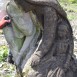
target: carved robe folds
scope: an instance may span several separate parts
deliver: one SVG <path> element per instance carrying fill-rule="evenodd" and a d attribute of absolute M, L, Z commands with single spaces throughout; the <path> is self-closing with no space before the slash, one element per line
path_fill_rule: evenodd
<path fill-rule="evenodd" d="M 36 19 L 36 16 L 32 14 L 32 12 L 25 13 L 22 9 L 17 6 L 13 0 L 7 5 L 7 12 L 9 16 L 10 16 L 12 21 L 12 25 L 10 26 L 11 27 L 7 26 L 3 29 L 5 37 L 9 45 L 9 47 L 13 56 L 13 59 L 16 65 L 19 64 L 21 58 L 22 60 L 22 64 L 20 65 L 23 70 L 23 68 L 26 62 L 31 55 L 34 51 L 36 49 L 35 44 L 37 43 L 37 39 L 39 36 L 40 30 L 39 25 L 37 29 L 36 30 L 36 26 L 35 26 L 37 22 L 35 19 Z M 34 24 L 33 22 L 32 20 L 34 20 Z"/>

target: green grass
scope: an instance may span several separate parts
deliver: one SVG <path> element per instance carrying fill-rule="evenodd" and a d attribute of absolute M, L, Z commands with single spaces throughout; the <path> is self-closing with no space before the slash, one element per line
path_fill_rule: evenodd
<path fill-rule="evenodd" d="M 8 52 L 8 47 L 6 46 L 0 46 L 0 62 L 5 60 L 7 58 Z"/>
<path fill-rule="evenodd" d="M 61 6 L 63 7 L 67 14 L 69 20 L 71 21 L 76 19 L 77 21 L 77 3 L 72 4 L 72 3 L 60 2 Z"/>
<path fill-rule="evenodd" d="M 71 21 L 76 19 L 77 21 L 77 3 L 72 3 L 65 0 L 66 1 L 61 1 L 60 3 L 63 8 L 66 12 L 69 20 Z"/>

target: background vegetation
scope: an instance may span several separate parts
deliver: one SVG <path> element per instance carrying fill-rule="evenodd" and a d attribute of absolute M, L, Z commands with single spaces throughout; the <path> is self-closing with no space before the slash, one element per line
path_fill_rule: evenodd
<path fill-rule="evenodd" d="M 70 21 L 73 20 L 77 19 L 77 0 L 59 0 L 62 7 L 63 7 L 67 14 L 68 18 Z"/>
<path fill-rule="evenodd" d="M 77 3 L 77 0 L 59 0 L 60 2 L 65 3 Z"/>
<path fill-rule="evenodd" d="M 0 63 L 2 61 L 6 61 L 8 53 L 8 49 L 7 46 L 0 46 Z"/>

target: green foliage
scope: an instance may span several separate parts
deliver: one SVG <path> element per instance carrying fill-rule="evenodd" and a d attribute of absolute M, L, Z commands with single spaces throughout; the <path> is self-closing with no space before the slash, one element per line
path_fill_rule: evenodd
<path fill-rule="evenodd" d="M 77 0 L 59 0 L 60 2 L 67 3 L 77 3 Z"/>
<path fill-rule="evenodd" d="M 63 8 L 66 12 L 69 20 L 72 21 L 73 20 L 77 20 L 77 0 L 59 0 L 60 3 Z"/>
<path fill-rule="evenodd" d="M 0 62 L 3 61 L 4 61 L 8 54 L 8 48 L 5 46 L 0 46 Z"/>
<path fill-rule="evenodd" d="M 67 0 L 72 3 L 76 3 L 77 1 L 77 0 Z"/>

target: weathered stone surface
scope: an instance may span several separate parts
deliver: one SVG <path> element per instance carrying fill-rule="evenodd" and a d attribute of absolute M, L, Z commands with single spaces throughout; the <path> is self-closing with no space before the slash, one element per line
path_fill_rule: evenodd
<path fill-rule="evenodd" d="M 38 43 L 32 43 L 33 41 L 36 42 L 35 41 L 32 37 L 29 43 L 27 39 L 27 41 L 28 43 L 23 42 L 26 44 L 22 47 L 22 49 L 17 52 L 21 55 L 16 56 L 18 57 L 14 56 L 15 52 L 13 55 L 13 56 L 17 61 L 17 62 L 19 61 L 18 65 L 16 62 L 16 64 L 18 73 L 17 74 L 18 77 L 72 77 L 76 77 L 77 71 L 77 67 L 76 60 L 74 60 L 73 55 L 73 49 L 74 45 L 73 41 L 73 34 L 71 26 L 67 18 L 66 14 L 63 9 L 62 9 L 57 1 L 58 0 L 48 0 L 47 2 L 43 0 L 39 1 L 33 0 L 29 0 L 29 2 L 25 0 L 15 0 L 15 1 L 19 7 L 17 8 L 21 7 L 24 11 L 23 12 L 25 13 L 29 11 L 33 11 L 32 12 L 35 16 L 35 18 L 37 19 L 33 20 L 32 19 L 33 23 L 35 22 L 34 26 L 38 22 L 42 24 L 43 29 L 39 28 L 42 30 L 42 40 L 37 50 L 31 50 L 29 51 L 28 49 L 33 46 L 34 47 L 36 48 L 38 46 L 34 46 Z M 20 70 L 22 69 L 20 68 L 23 63 L 22 61 L 26 61 L 24 69 Z M 28 58 L 27 56 L 31 51 L 36 51 L 32 54 L 31 52 L 30 55 Z M 17 27 L 20 27 L 19 29 L 23 34 L 23 32 L 19 24 Z M 27 37 L 27 36 L 25 32 L 24 31 L 25 41 Z M 13 15 L 12 19 L 14 20 L 15 17 Z M 28 45 L 28 47 L 27 48 L 24 46 Z M 27 55 L 26 54 L 26 49 L 27 51 Z M 33 36 L 34 38 L 37 36 Z M 30 7 L 28 6 L 29 4 L 30 6 Z M 10 15 L 12 16 L 11 13 Z M 37 34 L 37 29 L 36 32 Z M 34 21 L 36 20 L 38 21 Z M 32 15 L 31 16 L 32 18 Z M 15 45 L 15 42 L 14 43 Z M 20 73 L 20 76 L 19 75 Z"/>
<path fill-rule="evenodd" d="M 46 9 L 46 14 L 45 12 L 44 13 L 44 17 L 46 15 L 46 19 L 50 22 L 49 23 L 46 21 L 44 21 L 44 30 L 45 32 L 43 34 L 42 43 L 38 49 L 32 56 L 31 61 L 31 65 L 29 67 L 33 68 L 32 69 L 26 69 L 28 64 L 26 64 L 25 69 L 25 73 L 24 77 L 76 77 L 75 75 L 77 68 L 76 62 L 75 61 L 73 57 L 72 58 L 73 52 L 73 45 L 74 47 L 73 42 L 72 29 L 70 24 L 67 18 L 62 16 L 61 14 L 56 11 L 51 8 L 53 7 L 44 7 L 43 6 L 44 10 L 45 11 Z M 57 23 L 57 27 L 54 23 L 54 22 Z M 27 75 L 26 72 L 27 70 L 28 70 Z M 51 28 L 49 25 L 51 25 L 52 24 Z M 49 36 L 49 34 L 48 33 L 52 34 Z M 55 30 L 56 28 L 56 32 L 54 32 Z M 52 37 L 50 37 L 52 35 L 54 36 Z M 53 23 L 54 24 L 54 28 L 53 25 Z M 40 3 L 39 5 L 41 6 Z M 55 20 L 58 19 L 57 21 Z M 53 45 L 52 43 L 53 40 Z M 53 34 L 52 32 L 53 30 Z M 50 15 L 47 15 L 48 14 Z M 48 26 L 45 26 L 46 25 Z M 50 48 L 47 48 L 48 47 Z"/>

